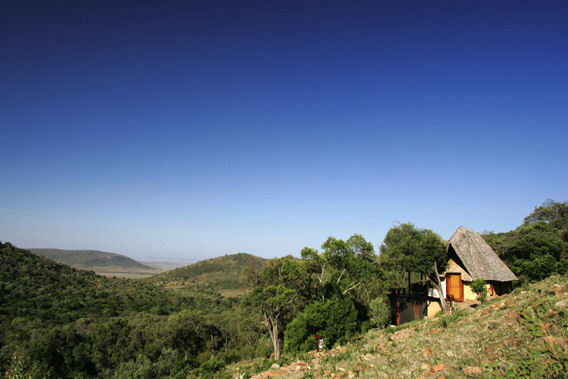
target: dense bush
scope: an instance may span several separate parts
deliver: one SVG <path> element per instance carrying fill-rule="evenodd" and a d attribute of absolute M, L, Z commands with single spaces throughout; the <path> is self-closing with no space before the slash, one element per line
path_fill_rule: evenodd
<path fill-rule="evenodd" d="M 353 304 L 349 299 L 335 298 L 327 301 L 316 301 L 306 306 L 303 311 L 298 314 L 295 319 L 287 325 L 284 340 L 285 351 L 292 352 L 315 350 L 316 345 L 315 335 L 318 334 L 322 336 L 326 347 L 331 347 L 336 342 L 353 335 L 358 329 L 357 316 L 357 312 Z"/>
<path fill-rule="evenodd" d="M 383 328 L 387 326 L 390 322 L 391 318 L 391 309 L 389 301 L 386 297 L 377 297 L 371 301 L 370 306 L 371 317 L 370 319 L 372 327 L 379 328 Z"/>

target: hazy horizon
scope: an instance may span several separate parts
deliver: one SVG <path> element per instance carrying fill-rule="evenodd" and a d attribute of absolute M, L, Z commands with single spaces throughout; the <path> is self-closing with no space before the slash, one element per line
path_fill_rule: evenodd
<path fill-rule="evenodd" d="M 243 251 L 266 258 L 297 255 L 304 246 L 319 248 L 329 235 L 344 239 L 359 232 L 378 249 L 393 222 L 412 222 L 447 239 L 461 225 L 480 231 L 506 232 L 519 226 L 527 214 L 546 200 L 568 201 L 568 74 L 567 2 L 443 2 L 314 1 L 310 2 L 219 1 L 197 2 L 58 2 L 3 2 L 0 6 L 0 139 L 3 143 L 0 152 L 0 239 L 24 247 L 98 250 L 119 253 L 138 260 L 199 260 Z"/>

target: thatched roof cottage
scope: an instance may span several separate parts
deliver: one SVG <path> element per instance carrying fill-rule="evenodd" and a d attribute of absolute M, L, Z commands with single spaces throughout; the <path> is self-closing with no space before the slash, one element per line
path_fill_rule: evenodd
<path fill-rule="evenodd" d="M 519 280 L 515 275 L 497 255 L 479 234 L 468 228 L 460 226 L 449 240 L 447 245 L 449 261 L 445 272 L 439 274 L 442 282 L 443 296 L 448 300 L 459 302 L 476 301 L 476 296 L 470 288 L 471 282 L 478 278 L 485 280 L 489 288 L 489 296 L 500 295 L 512 291 L 512 281 Z M 439 312 L 439 304 L 433 301 L 428 310 L 429 316 Z"/>

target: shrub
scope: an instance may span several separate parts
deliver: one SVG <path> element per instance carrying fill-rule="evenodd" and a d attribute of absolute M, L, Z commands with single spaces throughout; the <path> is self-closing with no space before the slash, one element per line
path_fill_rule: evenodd
<path fill-rule="evenodd" d="M 373 327 L 382 328 L 386 327 L 390 323 L 391 313 L 390 305 L 387 299 L 383 297 L 377 297 L 370 302 L 371 316 L 370 322 Z"/>
<path fill-rule="evenodd" d="M 320 334 L 323 338 L 326 346 L 331 347 L 336 342 L 341 340 L 345 337 L 351 336 L 357 329 L 357 312 L 352 302 L 347 299 L 335 298 L 324 302 L 318 301 L 307 305 L 302 312 L 297 315 L 287 326 L 284 338 L 284 347 L 285 351 L 293 353 L 300 351 L 316 350 L 315 333 Z"/>
<path fill-rule="evenodd" d="M 471 283 L 471 287 L 472 291 L 476 294 L 478 298 L 481 302 L 485 302 L 486 301 L 487 293 L 488 293 L 486 283 L 483 279 L 479 278 L 477 278 Z"/>

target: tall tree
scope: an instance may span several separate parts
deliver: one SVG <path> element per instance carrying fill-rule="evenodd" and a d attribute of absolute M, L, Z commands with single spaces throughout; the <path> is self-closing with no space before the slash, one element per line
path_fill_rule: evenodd
<path fill-rule="evenodd" d="M 381 265 L 390 270 L 397 270 L 398 274 L 406 272 L 414 272 L 426 274 L 430 282 L 436 289 L 440 295 L 442 310 L 445 311 L 445 302 L 442 295 L 442 289 L 439 277 L 439 273 L 446 269 L 447 261 L 447 256 L 445 244 L 439 235 L 428 229 L 417 228 L 411 223 L 405 223 L 394 227 L 389 230 L 380 249 L 381 253 L 380 257 Z"/>
<path fill-rule="evenodd" d="M 285 322 L 289 321 L 292 315 L 297 308 L 297 292 L 282 285 L 271 285 L 265 288 L 257 287 L 244 300 L 246 304 L 260 310 L 263 318 L 263 323 L 267 329 L 270 338 L 273 345 L 274 358 L 277 359 L 280 357 L 280 336 Z"/>

